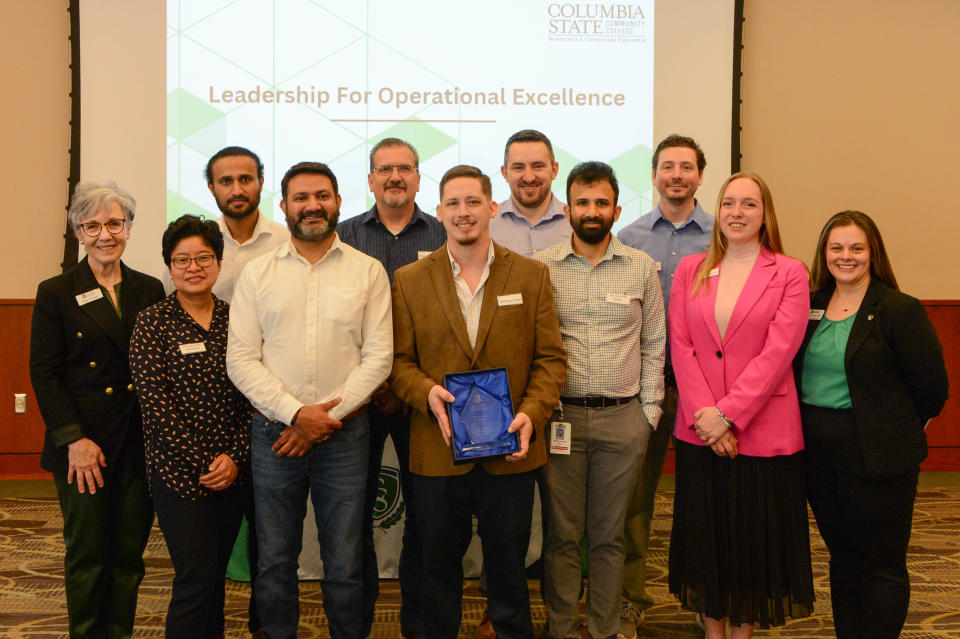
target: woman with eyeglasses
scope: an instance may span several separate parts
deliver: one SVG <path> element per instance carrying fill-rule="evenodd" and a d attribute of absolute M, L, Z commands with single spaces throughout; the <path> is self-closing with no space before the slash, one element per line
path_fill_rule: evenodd
<path fill-rule="evenodd" d="M 70 637 L 129 637 L 133 630 L 138 588 L 145 572 L 142 557 L 154 516 L 145 478 L 141 415 L 128 364 L 128 342 L 138 313 L 164 297 L 162 284 L 155 278 L 128 268 L 121 260 L 134 221 L 135 201 L 126 191 L 112 183 L 81 183 L 74 192 L 67 219 L 87 255 L 74 267 L 39 284 L 32 319 L 30 354 L 31 379 L 46 428 L 41 466 L 53 474 L 64 522 L 65 559 L 64 568 Z"/>
<path fill-rule="evenodd" d="M 217 223 L 186 214 L 171 223 L 162 236 L 162 255 L 177 290 L 139 315 L 130 343 L 130 363 L 136 390 L 142 404 L 147 473 L 160 528 L 164 535 L 175 573 L 165 626 L 167 638 L 201 638 L 224 637 L 224 581 L 228 561 L 241 521 L 245 487 L 249 486 L 249 403 L 227 377 L 225 362 L 229 306 L 211 293 L 222 263 L 224 240 Z"/>

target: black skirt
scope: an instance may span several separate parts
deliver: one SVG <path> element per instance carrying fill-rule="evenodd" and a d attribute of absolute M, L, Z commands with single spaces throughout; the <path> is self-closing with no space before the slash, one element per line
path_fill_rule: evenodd
<path fill-rule="evenodd" d="M 739 455 L 732 460 L 718 456 L 709 448 L 675 440 L 677 465 L 675 499 L 669 558 L 669 588 L 684 607 L 716 619 L 728 618 L 732 625 L 755 623 L 763 628 L 785 624 L 786 617 L 804 617 L 812 614 L 814 597 L 810 553 L 809 532 L 801 454 L 765 458 Z"/>

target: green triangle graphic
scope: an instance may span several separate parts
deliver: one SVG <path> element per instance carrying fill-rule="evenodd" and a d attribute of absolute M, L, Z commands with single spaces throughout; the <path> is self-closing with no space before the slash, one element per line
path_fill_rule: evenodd
<path fill-rule="evenodd" d="M 224 113 L 193 95 L 179 88 L 167 93 L 167 135 L 181 141 L 225 116 Z"/>
<path fill-rule="evenodd" d="M 652 149 L 644 145 L 637 145 L 614 159 L 609 163 L 615 170 L 618 181 L 632 190 L 639 196 L 651 190 L 652 186 L 650 178 L 652 155 Z"/>

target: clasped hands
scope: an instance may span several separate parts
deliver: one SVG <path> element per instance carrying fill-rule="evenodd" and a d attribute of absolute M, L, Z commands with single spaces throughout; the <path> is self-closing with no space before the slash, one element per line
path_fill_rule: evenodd
<path fill-rule="evenodd" d="M 342 427 L 342 421 L 329 417 L 329 411 L 335 406 L 341 403 L 342 398 L 336 398 L 327 402 L 303 406 L 296 415 L 293 423 L 282 431 L 272 448 L 278 457 L 302 457 L 316 444 L 325 442 L 334 432 Z"/>
<path fill-rule="evenodd" d="M 694 416 L 695 420 L 694 427 L 699 438 L 719 456 L 726 457 L 733 459 L 738 453 L 738 441 L 728 425 L 722 420 L 718 414 L 716 406 L 704 407 L 695 412 Z"/>
<path fill-rule="evenodd" d="M 428 393 L 427 402 L 430 409 L 437 421 L 447 447 L 451 445 L 452 432 L 447 413 L 446 404 L 455 401 L 455 396 L 438 384 L 432 387 Z M 532 420 L 526 413 L 517 412 L 508 429 L 510 433 L 518 432 L 520 450 L 505 457 L 507 462 L 515 462 L 523 460 L 528 455 L 529 443 L 533 430 Z"/>

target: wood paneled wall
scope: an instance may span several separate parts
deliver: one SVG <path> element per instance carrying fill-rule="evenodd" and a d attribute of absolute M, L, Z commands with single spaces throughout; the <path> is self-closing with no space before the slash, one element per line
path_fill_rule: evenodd
<path fill-rule="evenodd" d="M 0 479 L 50 477 L 40 467 L 39 463 L 42 447 L 44 428 L 30 382 L 28 366 L 29 358 L 30 324 L 34 300 L 0 300 L 0 379 Z M 960 391 L 954 390 L 941 415 L 930 423 L 927 430 L 930 449 L 929 457 L 922 466 L 924 470 L 942 470 L 960 471 Z M 923 302 L 943 345 L 953 390 L 960 377 L 960 301 L 935 301 Z M 14 414 L 14 393 L 27 393 L 27 413 Z M 672 473 L 675 466 L 671 450 L 667 460 L 665 472 Z"/>

